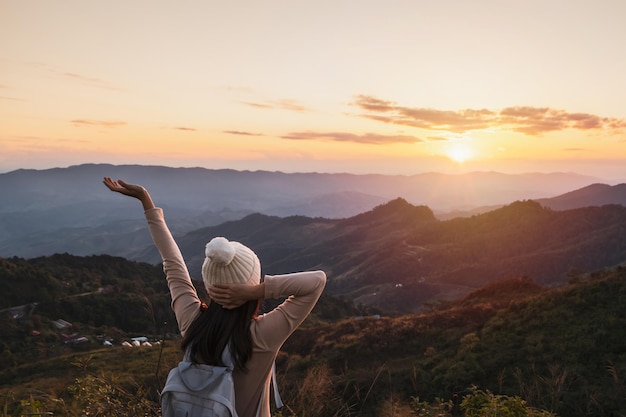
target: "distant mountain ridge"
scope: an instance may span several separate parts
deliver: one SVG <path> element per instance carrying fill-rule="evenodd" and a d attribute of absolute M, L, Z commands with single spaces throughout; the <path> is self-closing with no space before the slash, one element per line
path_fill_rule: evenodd
<path fill-rule="evenodd" d="M 372 196 L 378 203 L 401 197 L 413 204 L 424 204 L 436 210 L 442 210 L 500 203 L 504 204 L 520 199 L 530 199 L 549 197 L 602 181 L 598 178 L 570 173 L 534 173 L 513 175 L 494 172 L 476 172 L 464 174 L 448 174 L 428 173 L 412 175 L 289 173 L 262 171 L 213 170 L 201 168 L 175 168 L 160 166 L 86 164 L 75 166 L 42 170 L 17 170 L 0 175 L 0 191 L 12 197 L 0 203 L 0 214 L 20 210 L 46 209 L 66 206 L 70 203 L 87 201 L 98 202 L 109 200 L 96 185 L 105 175 L 125 179 L 147 186 L 158 200 L 176 207 L 198 210 L 220 210 L 224 208 L 258 211 L 270 215 L 275 208 L 320 196 L 338 194 L 349 192 Z M 288 214 L 318 215 L 310 212 L 292 212 Z M 365 211 L 360 208 L 349 215 Z"/>
<path fill-rule="evenodd" d="M 607 184 L 595 183 L 554 197 L 534 199 L 543 206 L 556 210 L 566 210 L 578 208 L 608 205 L 609 204 L 617 204 L 626 206 L 626 183 L 617 184 L 612 186 Z M 439 214 L 437 217 L 443 220 L 459 217 L 467 217 L 495 210 L 502 206 L 488 206 L 484 207 L 478 207 L 472 210 L 464 211 L 462 210 Z"/>
<path fill-rule="evenodd" d="M 550 198 L 538 199 L 536 201 L 545 206 L 557 210 L 566 210 L 570 209 L 594 206 L 600 206 L 610 204 L 618 204 L 626 206 L 626 183 L 618 184 L 613 186 L 605 184 L 595 183 L 577 190 L 571 191 L 562 195 Z"/>
<path fill-rule="evenodd" d="M 202 168 L 176 168 L 157 166 L 87 164 L 46 170 L 17 170 L 0 175 L 0 192 L 5 197 L 0 200 L 0 256 L 32 257 L 66 252 L 78 255 L 107 253 L 134 258 L 151 242 L 145 233 L 145 223 L 136 202 L 112 194 L 101 185 L 102 176 L 111 176 L 142 184 L 149 188 L 158 205 L 165 209 L 170 227 L 177 236 L 200 228 L 242 218 L 251 213 L 279 216 L 303 215 L 308 217 L 349 218 L 399 197 L 414 205 L 426 205 L 436 212 L 490 205 L 501 205 L 522 199 L 550 197 L 598 182 L 597 178 L 565 173 L 511 175 L 489 172 L 478 172 L 460 175 L 430 173 L 408 176 L 268 172 L 264 171 L 209 170 Z"/>

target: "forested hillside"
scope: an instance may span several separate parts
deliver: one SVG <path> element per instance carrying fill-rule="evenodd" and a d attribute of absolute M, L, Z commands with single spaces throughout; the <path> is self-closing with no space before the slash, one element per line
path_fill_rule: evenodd
<path fill-rule="evenodd" d="M 558 211 L 547 208 L 534 201 L 519 201 L 480 215 L 443 221 L 437 219 L 427 206 L 413 206 L 403 199 L 396 199 L 364 213 L 345 219 L 331 219 L 294 216 L 283 218 L 258 214 L 193 231 L 177 238 L 193 277 L 199 278 L 203 255 L 202 249 L 210 237 L 223 236 L 250 245 L 260 257 L 263 274 L 273 274 L 312 269 L 323 269 L 328 274 L 327 294 L 343 296 L 359 305 L 398 313 L 423 311 L 433 304 L 455 300 L 491 282 L 512 277 L 527 276 L 544 285 L 552 287 L 565 284 L 571 279 L 602 268 L 618 265 L 626 260 L 626 207 L 618 204 Z M 152 245 L 148 245 L 139 256 L 158 262 L 158 254 Z M 85 282 L 79 291 L 86 292 L 92 283 Z M 143 239 L 149 239 L 148 230 L 142 230 Z"/>
<path fill-rule="evenodd" d="M 104 255 L 100 256 L 81 257 L 65 254 L 26 260 L 18 258 L 0 259 L 0 353 L 0 367 L 9 367 L 33 360 L 64 354 L 76 348 L 82 349 L 94 344 L 101 345 L 105 340 L 117 345 L 136 336 L 149 336 L 153 341 L 162 337 L 177 338 L 178 332 L 175 318 L 170 307 L 171 299 L 161 266 L 156 266 Z M 364 310 L 357 311 L 349 301 L 329 300 L 329 295 L 324 295 L 313 315 L 321 320 L 334 320 L 368 311 Z M 80 337 L 86 337 L 90 343 L 77 345 L 73 343 Z M 195 282 L 200 295 L 206 298 L 201 282 Z M 271 308 L 277 301 L 267 299 L 265 308 Z"/>
<path fill-rule="evenodd" d="M 522 397 L 530 406 L 566 416 L 618 416 L 626 412 L 626 329 L 626 266 L 595 273 L 589 279 L 573 283 L 559 289 L 545 289 L 525 277 L 491 284 L 444 308 L 425 314 L 351 320 L 301 330 L 285 344 L 283 351 L 287 353 L 280 365 L 292 372 L 289 388 L 295 392 L 301 380 L 312 382 L 316 375 L 326 375 L 333 383 L 333 389 L 328 394 L 348 409 L 351 404 L 398 404 L 413 396 L 430 401 L 440 398 L 458 403 L 473 385 L 504 395 Z M 363 415 L 377 416 L 381 409 L 363 406 Z M 325 410 L 330 414 L 332 406 Z"/>
<path fill-rule="evenodd" d="M 494 211 L 470 217 L 439 221 L 428 207 L 412 205 L 402 199 L 397 199 L 348 219 L 336 220 L 298 216 L 281 218 L 255 214 L 240 220 L 197 230 L 178 239 L 193 276 L 199 276 L 203 255 L 198 249 L 203 247 L 208 237 L 221 235 L 243 242 L 256 250 L 266 274 L 317 268 L 325 270 L 329 277 L 327 292 L 334 295 L 343 295 L 356 303 L 397 312 L 421 312 L 431 304 L 457 299 L 493 281 L 525 275 L 547 286 L 562 286 L 573 277 L 608 266 L 614 266 L 626 260 L 626 206 L 610 205 L 558 211 L 543 207 L 535 201 L 517 201 Z"/>
<path fill-rule="evenodd" d="M 624 397 L 626 378 L 626 267 L 617 266 L 576 278 L 560 288 L 548 289 L 526 276 L 495 282 L 449 304 L 418 315 L 387 316 L 383 311 L 358 310 L 348 301 L 325 296 L 317 306 L 312 317 L 286 342 L 278 359 L 279 381 L 284 400 L 298 416 L 352 416 L 407 415 L 426 405 L 458 415 L 461 400 L 472 393 L 472 384 L 500 396 L 501 401 L 522 398 L 528 406 L 565 416 L 620 415 L 626 412 Z M 168 300 L 160 268 L 110 257 L 78 257 L 62 255 L 34 260 L 1 259 L 0 280 L 2 293 L 17 297 L 16 288 L 32 293 L 19 299 L 23 303 L 39 302 L 33 310 L 2 310 L 0 396 L 11 410 L 22 398 L 52 410 L 56 398 L 64 398 L 65 407 L 84 407 L 84 401 L 100 401 L 100 407 L 129 407 L 139 401 L 149 410 L 156 410 L 156 391 L 168 370 L 181 356 L 176 340 L 167 339 L 161 360 L 160 348 L 124 348 L 119 343 L 141 334 L 153 342 L 162 339 L 162 328 L 154 323 L 167 318 Z M 72 322 L 72 331 L 80 332 L 87 340 L 84 344 L 65 344 L 53 321 L 59 318 Z M 102 347 L 103 337 L 114 342 L 113 346 Z M 448 405 L 435 406 L 439 397 Z M 126 408 L 126 415 L 139 415 Z"/>

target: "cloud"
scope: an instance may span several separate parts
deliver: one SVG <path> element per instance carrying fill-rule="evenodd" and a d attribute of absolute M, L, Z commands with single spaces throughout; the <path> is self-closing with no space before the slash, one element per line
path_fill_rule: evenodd
<path fill-rule="evenodd" d="M 385 135 L 369 133 L 360 135 L 356 134 L 341 132 L 295 132 L 282 136 L 280 138 L 294 140 L 320 140 L 327 141 L 350 142 L 365 144 L 379 144 L 402 143 L 413 143 L 422 142 L 422 140 L 416 137 L 407 135 Z"/>
<path fill-rule="evenodd" d="M 397 105 L 396 103 L 364 95 L 359 95 L 352 104 L 366 112 L 359 116 L 391 124 L 409 126 L 424 129 L 463 133 L 473 130 L 482 130 L 492 128 L 506 129 L 530 135 L 539 135 L 543 133 L 571 129 L 585 130 L 600 129 L 618 129 L 626 127 L 626 119 L 608 118 L 585 113 L 572 113 L 562 110 L 545 107 L 536 107 L 524 106 L 508 107 L 501 110 L 475 109 L 465 109 L 456 111 L 406 107 Z"/>
<path fill-rule="evenodd" d="M 82 84 L 114 91 L 122 91 L 120 88 L 114 87 L 107 82 L 98 78 L 88 77 L 78 74 L 70 72 L 59 72 L 52 70 L 54 72 L 72 80 L 78 81 Z"/>
<path fill-rule="evenodd" d="M 484 109 L 479 110 L 469 109 L 457 111 L 449 111 L 424 108 L 412 108 L 399 106 L 392 102 L 378 99 L 371 96 L 359 95 L 353 104 L 370 113 L 362 114 L 363 117 L 388 123 L 432 130 L 443 130 L 458 133 L 463 133 L 469 130 L 487 129 L 497 115 L 492 111 Z"/>
<path fill-rule="evenodd" d="M 97 120 L 77 119 L 69 121 L 74 125 L 78 127 L 84 126 L 89 127 L 93 126 L 98 127 L 115 128 L 123 126 L 128 123 L 121 121 L 107 121 Z"/>
<path fill-rule="evenodd" d="M 569 113 L 563 110 L 547 108 L 525 107 L 509 107 L 500 111 L 500 122 L 504 125 L 511 126 L 512 130 L 523 133 L 533 135 L 540 134 L 545 132 L 569 129 L 587 130 L 594 129 L 614 129 L 626 127 L 626 121 L 621 119 L 611 118 L 605 118 L 595 115 L 583 113 Z"/>
<path fill-rule="evenodd" d="M 76 139 L 58 138 L 31 136 L 14 136 L 12 137 L 5 137 L 0 143 L 0 148 L 6 148 L 5 151 L 11 150 L 11 152 L 35 152 L 39 153 L 53 151 L 65 150 L 77 146 L 84 147 L 83 145 L 91 143 L 90 141 L 83 139 Z"/>
<path fill-rule="evenodd" d="M 41 62 L 24 62 L 23 64 L 54 75 L 55 77 L 59 77 L 80 84 L 103 89 L 120 92 L 120 91 L 125 91 L 121 88 L 116 87 L 107 81 L 98 78 L 92 77 L 69 71 L 60 70 Z"/>
<path fill-rule="evenodd" d="M 231 130 L 226 130 L 228 131 L 223 131 L 223 133 L 235 135 L 250 136 L 263 136 L 263 134 L 259 133 L 247 132 L 243 131 Z"/>
<path fill-rule="evenodd" d="M 252 88 L 244 86 L 243 86 L 224 85 L 226 86 L 222 86 L 222 89 L 229 92 L 238 93 L 242 93 L 249 94 L 255 92 Z"/>
<path fill-rule="evenodd" d="M 175 130 L 188 131 L 197 131 L 197 129 L 189 127 L 178 126 L 176 127 L 171 128 Z"/>
<path fill-rule="evenodd" d="M 26 101 L 20 98 L 4 96 L 0 96 L 0 100 L 18 101 Z"/>
<path fill-rule="evenodd" d="M 0 100 L 17 101 L 25 101 L 24 99 L 8 96 L 0 96 Z M 1 84 L 0 85 L 0 90 L 9 89 L 9 88 L 7 85 Z"/>
<path fill-rule="evenodd" d="M 298 111 L 300 112 L 309 110 L 306 107 L 300 104 L 296 100 L 288 99 L 282 99 L 278 100 L 259 102 L 241 102 L 251 107 L 267 109 L 281 109 L 285 110 Z"/>

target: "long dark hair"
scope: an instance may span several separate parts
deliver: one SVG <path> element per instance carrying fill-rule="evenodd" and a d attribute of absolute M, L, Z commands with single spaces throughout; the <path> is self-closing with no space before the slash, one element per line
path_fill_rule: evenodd
<path fill-rule="evenodd" d="M 183 350 L 190 348 L 190 360 L 195 363 L 202 363 L 210 365 L 224 366 L 221 356 L 226 346 L 230 346 L 230 353 L 236 369 L 246 373 L 246 363 L 251 356 L 253 347 L 250 329 L 250 323 L 257 315 L 260 301 L 252 300 L 235 309 L 227 309 L 214 302 L 203 305 L 201 311 L 188 328 L 182 341 L 181 346 Z"/>

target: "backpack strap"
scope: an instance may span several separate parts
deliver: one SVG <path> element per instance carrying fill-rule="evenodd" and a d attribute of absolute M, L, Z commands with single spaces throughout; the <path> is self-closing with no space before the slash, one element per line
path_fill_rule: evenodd
<path fill-rule="evenodd" d="M 275 360 L 272 366 L 272 382 L 273 386 L 275 403 L 277 407 L 278 408 L 282 408 L 284 405 L 280 396 L 278 389 L 277 381 L 276 376 L 276 367 Z"/>
<path fill-rule="evenodd" d="M 282 408 L 284 405 L 281 398 L 279 393 L 278 388 L 276 377 L 276 366 L 274 361 L 272 365 L 271 373 L 272 375 L 272 382 L 274 394 L 274 398 L 275 404 L 277 408 Z M 264 385 L 257 409 L 256 417 L 260 417 L 261 413 L 262 405 L 267 385 Z"/>

